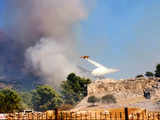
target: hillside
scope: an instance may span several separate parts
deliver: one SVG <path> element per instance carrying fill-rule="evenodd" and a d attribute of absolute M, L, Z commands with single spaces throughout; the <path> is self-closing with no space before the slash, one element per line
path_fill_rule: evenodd
<path fill-rule="evenodd" d="M 114 80 L 110 79 L 98 80 L 92 83 L 88 86 L 88 96 L 81 101 L 76 107 L 75 109 L 82 109 L 80 110 L 87 109 L 104 109 L 109 108 L 128 107 L 138 107 L 150 110 L 157 111 L 155 110 L 160 110 L 160 106 L 158 103 L 158 102 L 160 99 L 160 78 L 148 78 L 142 77 L 140 78 L 129 79 L 123 80 Z M 116 99 L 117 103 L 113 104 L 104 104 L 100 102 L 96 103 L 96 106 L 91 107 L 87 100 L 89 96 L 95 96 L 99 98 L 100 98 L 105 95 L 109 95 L 107 94 L 112 94 Z M 149 90 L 150 95 L 150 99 L 145 98 L 144 96 L 144 92 L 148 92 Z"/>

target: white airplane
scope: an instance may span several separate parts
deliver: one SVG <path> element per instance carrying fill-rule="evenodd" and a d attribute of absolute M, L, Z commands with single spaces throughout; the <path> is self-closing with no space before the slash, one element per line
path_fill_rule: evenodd
<path fill-rule="evenodd" d="M 81 56 L 80 58 L 87 60 L 89 62 L 97 67 L 97 68 L 91 71 L 91 74 L 97 77 L 103 76 L 103 75 L 117 72 L 120 70 L 116 69 L 113 69 L 105 67 L 102 65 L 90 59 L 88 58 L 90 57 Z"/>

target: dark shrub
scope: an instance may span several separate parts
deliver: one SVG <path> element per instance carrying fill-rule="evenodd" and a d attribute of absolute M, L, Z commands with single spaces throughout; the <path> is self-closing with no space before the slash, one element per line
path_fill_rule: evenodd
<path fill-rule="evenodd" d="M 109 103 L 107 104 L 112 103 L 116 103 L 116 99 L 113 95 L 109 94 L 104 96 L 103 96 L 101 100 L 102 100 L 102 103 Z"/>
<path fill-rule="evenodd" d="M 94 96 L 90 96 L 89 98 L 88 96 L 88 103 L 93 103 L 94 104 L 100 100 L 98 98 Z"/>
<path fill-rule="evenodd" d="M 151 72 L 146 72 L 145 75 L 147 77 L 153 77 L 155 75 Z"/>
<path fill-rule="evenodd" d="M 137 75 L 136 78 L 140 78 L 145 76 L 144 75 Z"/>

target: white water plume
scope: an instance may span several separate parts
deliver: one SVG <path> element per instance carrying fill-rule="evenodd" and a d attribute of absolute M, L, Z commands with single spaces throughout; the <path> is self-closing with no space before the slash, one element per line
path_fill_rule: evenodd
<path fill-rule="evenodd" d="M 108 68 L 90 59 L 88 59 L 86 60 L 97 67 L 97 68 L 93 70 L 92 69 L 92 73 L 91 71 L 92 75 L 97 76 L 102 76 L 106 74 L 115 73 L 113 72 L 117 72 L 120 70 L 116 69 Z"/>

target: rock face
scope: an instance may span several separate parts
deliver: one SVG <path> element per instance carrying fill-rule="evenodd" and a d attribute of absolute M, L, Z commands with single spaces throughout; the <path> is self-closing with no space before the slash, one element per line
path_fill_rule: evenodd
<path fill-rule="evenodd" d="M 83 99 L 75 108 L 77 110 L 103 109 L 118 108 L 124 107 L 139 108 L 146 109 L 150 111 L 160 111 L 160 78 L 150 78 L 140 77 L 142 78 L 137 78 L 121 80 L 117 80 L 109 79 L 99 80 L 95 81 L 88 86 L 88 96 Z M 116 99 L 116 103 L 110 104 L 106 104 L 101 102 L 96 103 L 96 107 L 89 107 L 90 105 L 91 104 L 87 102 L 89 96 L 93 96 L 91 95 L 98 97 L 101 101 L 102 96 L 106 95 L 108 94 L 112 94 Z M 150 94 L 150 99 L 145 98 L 144 95 L 145 92 L 149 92 Z"/>
<path fill-rule="evenodd" d="M 111 80 L 109 79 L 99 80 L 92 83 L 88 86 L 88 96 L 95 95 L 93 96 L 101 97 L 107 94 L 112 94 L 119 100 L 124 98 L 124 99 L 141 96 L 144 96 L 144 91 L 149 91 L 151 95 L 151 99 L 158 97 L 160 98 L 160 78 L 146 78 L 142 77 L 140 78 L 131 79 L 121 80 Z"/>

